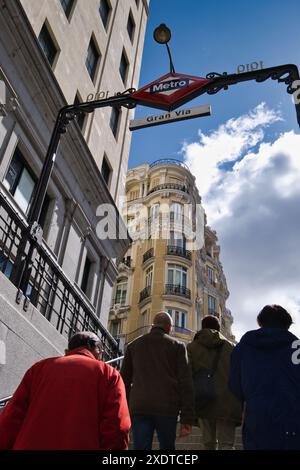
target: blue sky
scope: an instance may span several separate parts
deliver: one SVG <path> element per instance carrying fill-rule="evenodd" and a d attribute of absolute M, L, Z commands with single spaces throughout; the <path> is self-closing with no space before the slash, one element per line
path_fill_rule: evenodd
<path fill-rule="evenodd" d="M 300 66 L 300 54 L 299 1 L 295 0 L 282 1 L 278 0 L 228 0 L 221 2 L 212 2 L 200 0 L 151 0 L 140 79 L 140 87 L 168 72 L 169 64 L 165 47 L 154 42 L 152 34 L 155 27 L 161 23 L 166 23 L 172 31 L 172 38 L 170 44 L 176 72 L 200 76 L 205 76 L 210 71 L 235 73 L 238 65 L 263 60 L 264 68 L 289 63 L 294 63 Z M 270 107 L 282 110 L 285 121 L 274 125 L 270 132 L 274 134 L 289 129 L 297 129 L 294 107 L 284 85 L 272 80 L 259 84 L 251 82 L 234 85 L 227 91 L 221 91 L 214 96 L 204 95 L 192 101 L 190 106 L 209 103 L 212 107 L 212 116 L 135 131 L 133 135 L 129 166 L 133 167 L 146 161 L 150 162 L 163 157 L 181 158 L 180 153 L 182 142 L 195 139 L 199 128 L 206 132 L 230 118 L 239 116 L 263 101 Z M 149 108 L 139 107 L 136 112 L 136 118 L 160 112 Z"/>
<path fill-rule="evenodd" d="M 194 174 L 210 226 L 217 231 L 221 252 L 221 258 L 230 293 L 227 305 L 232 311 L 234 318 L 233 332 L 238 339 L 246 331 L 257 327 L 255 319 L 258 312 L 266 303 L 279 303 L 291 312 L 295 323 L 291 330 L 300 336 L 300 162 L 300 138 L 294 105 L 285 85 L 269 79 L 264 83 L 248 82 L 235 85 L 212 96 L 204 95 L 191 102 L 190 107 L 208 103 L 212 106 L 212 116 L 134 131 L 129 166 L 133 167 L 142 163 L 168 157 L 182 159 Z M 164 0 L 151 0 L 140 81 L 141 87 L 168 72 L 168 58 L 165 48 L 154 42 L 152 35 L 154 28 L 161 23 L 166 23 L 172 30 L 171 48 L 176 72 L 205 77 L 208 72 L 235 73 L 239 64 L 263 61 L 264 68 L 291 63 L 300 66 L 299 0 L 288 0 L 284 2 L 277 0 L 228 0 L 223 2 Z M 136 111 L 136 117 L 159 113 L 159 111 L 141 107 Z"/>

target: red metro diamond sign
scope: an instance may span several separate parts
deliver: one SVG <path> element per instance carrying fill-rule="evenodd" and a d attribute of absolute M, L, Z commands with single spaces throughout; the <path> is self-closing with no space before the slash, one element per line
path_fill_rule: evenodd
<path fill-rule="evenodd" d="M 191 100 L 200 94 L 199 93 L 200 88 L 204 93 L 206 85 L 211 83 L 212 80 L 194 76 L 175 73 L 169 73 L 131 94 L 131 97 L 137 101 L 137 104 L 170 111 Z"/>

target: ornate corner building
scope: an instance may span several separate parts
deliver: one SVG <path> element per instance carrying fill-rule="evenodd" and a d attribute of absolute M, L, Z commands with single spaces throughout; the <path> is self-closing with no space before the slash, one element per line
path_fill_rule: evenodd
<path fill-rule="evenodd" d="M 229 339 L 234 340 L 231 330 L 233 319 L 230 312 L 226 307 L 226 301 L 229 295 L 226 280 L 219 257 L 220 249 L 216 233 L 206 223 L 206 216 L 201 204 L 201 199 L 195 184 L 195 178 L 183 163 L 173 159 L 165 159 L 150 164 L 144 164 L 129 170 L 127 174 L 126 191 L 126 198 L 123 209 L 123 216 L 128 225 L 128 229 L 133 241 L 125 256 L 118 265 L 119 272 L 109 315 L 109 329 L 114 337 L 119 339 L 122 347 L 135 338 L 149 330 L 154 316 L 159 311 L 164 310 L 169 312 L 174 322 L 173 334 L 183 341 L 190 341 L 196 331 L 200 329 L 202 317 L 209 314 L 217 316 L 220 321 L 223 334 Z M 194 244 L 197 237 L 198 243 Z"/>

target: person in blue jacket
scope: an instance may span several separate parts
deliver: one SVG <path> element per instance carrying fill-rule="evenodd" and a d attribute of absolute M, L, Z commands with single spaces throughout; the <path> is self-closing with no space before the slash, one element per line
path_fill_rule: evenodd
<path fill-rule="evenodd" d="M 290 315 L 283 307 L 276 305 L 267 305 L 262 309 L 257 318 L 260 329 L 247 332 L 242 338 L 232 353 L 229 386 L 234 395 L 244 404 L 243 443 L 245 450 L 280 450 L 289 449 L 300 450 L 300 340 L 288 330 L 293 321 Z"/>

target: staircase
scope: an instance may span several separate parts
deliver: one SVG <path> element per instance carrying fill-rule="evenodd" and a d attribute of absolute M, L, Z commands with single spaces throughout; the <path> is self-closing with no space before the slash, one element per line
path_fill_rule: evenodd
<path fill-rule="evenodd" d="M 189 451 L 196 450 L 203 450 L 202 437 L 201 432 L 199 428 L 193 426 L 192 432 L 189 436 L 182 438 L 177 438 L 175 446 L 176 450 L 185 450 Z M 236 431 L 235 450 L 243 450 L 242 441 L 241 429 L 239 426 Z M 155 433 L 153 443 L 153 450 L 159 449 L 159 446 L 156 434 Z M 129 449 L 133 449 L 133 444 L 131 440 Z M 179 432 L 179 424 L 178 426 L 177 435 Z"/>

